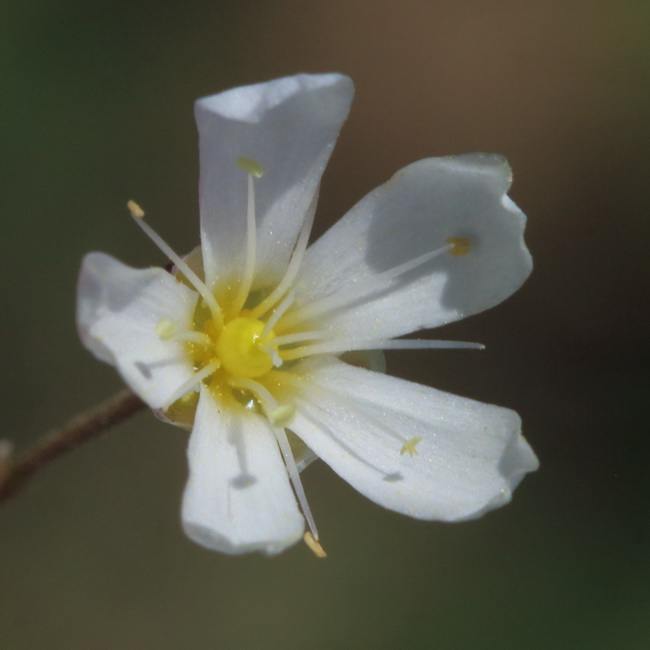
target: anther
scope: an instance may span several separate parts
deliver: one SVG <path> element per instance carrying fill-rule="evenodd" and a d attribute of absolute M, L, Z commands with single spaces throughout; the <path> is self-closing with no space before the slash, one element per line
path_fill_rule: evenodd
<path fill-rule="evenodd" d="M 406 441 L 401 448 L 400 455 L 408 453 L 410 457 L 412 457 L 419 454 L 416 447 L 422 440 L 422 437 L 416 436 Z"/>
<path fill-rule="evenodd" d="M 457 256 L 463 256 L 469 253 L 470 247 L 470 239 L 463 237 L 450 237 L 445 240 L 447 244 L 451 245 L 450 254 Z"/>
<path fill-rule="evenodd" d="M 170 340 L 176 332 L 177 328 L 176 324 L 171 321 L 167 318 L 162 318 L 157 324 L 155 328 L 156 333 L 162 341 Z"/>
<path fill-rule="evenodd" d="M 140 219 L 144 217 L 145 213 L 143 209 L 133 200 L 129 200 L 127 203 L 127 207 L 129 210 L 133 218 Z"/>
<path fill-rule="evenodd" d="M 236 165 L 248 173 L 253 175 L 256 178 L 260 178 L 265 174 L 264 169 L 260 163 L 255 160 L 251 158 L 244 157 L 236 158 Z"/>
<path fill-rule="evenodd" d="M 314 554 L 318 558 L 326 558 L 327 555 L 320 543 L 316 540 L 310 531 L 306 531 L 303 537 L 303 541 L 307 546 Z"/>
<path fill-rule="evenodd" d="M 284 404 L 286 405 L 279 405 L 268 414 L 268 417 L 273 427 L 287 428 L 290 425 L 296 412 L 295 406 Z"/>

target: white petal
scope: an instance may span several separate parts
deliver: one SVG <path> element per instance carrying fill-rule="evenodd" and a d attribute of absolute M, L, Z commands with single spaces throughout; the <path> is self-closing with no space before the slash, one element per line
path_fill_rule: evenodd
<path fill-rule="evenodd" d="M 202 390 L 188 449 L 190 475 L 183 499 L 182 516 L 184 530 L 191 539 L 207 548 L 233 554 L 260 551 L 267 554 L 277 554 L 300 539 L 304 528 L 304 521 L 298 509 L 273 432 L 265 419 L 255 414 L 244 415 L 221 408 L 205 386 Z"/>
<path fill-rule="evenodd" d="M 78 286 L 77 309 L 77 325 L 83 344 L 100 359 L 116 366 L 128 385 L 152 408 L 162 407 L 175 390 L 194 374 L 182 344 L 162 340 L 155 329 L 163 319 L 167 319 L 180 329 L 190 329 L 197 298 L 196 293 L 174 279 L 170 274 L 159 268 L 140 270 L 134 269 L 103 253 L 90 253 L 83 260 Z"/>
<path fill-rule="evenodd" d="M 531 271 L 532 261 L 523 241 L 525 216 L 505 194 L 511 182 L 510 170 L 504 158 L 495 155 L 474 154 L 465 156 L 425 159 L 404 168 L 385 184 L 368 195 L 308 250 L 304 259 L 296 294 L 303 305 L 368 280 L 387 270 L 446 245 L 448 238 L 469 238 L 470 248 L 467 255 L 453 255 L 447 252 L 394 280 L 388 288 L 367 292 L 364 296 L 351 299 L 337 311 L 321 317 L 319 329 L 328 326 L 352 340 L 371 340 L 399 336 L 419 329 L 438 326 L 484 310 L 499 303 L 519 288 Z"/>
<path fill-rule="evenodd" d="M 238 88 L 196 101 L 195 111 L 200 137 L 200 199 L 202 244 L 207 283 L 211 284 L 217 276 L 226 279 L 240 276 L 245 248 L 247 185 L 247 174 L 235 164 L 239 157 L 253 158 L 266 170 L 264 176 L 255 181 L 256 208 L 258 228 L 257 269 L 264 269 L 263 281 L 272 284 L 280 279 L 287 264 L 300 227 L 319 185 L 320 179 L 352 100 L 353 86 L 350 78 L 337 74 L 299 75 L 260 84 Z"/>
<path fill-rule="evenodd" d="M 319 456 L 356 489 L 380 505 L 417 518 L 455 521 L 474 518 L 509 501 L 511 492 L 525 474 L 536 469 L 539 463 L 520 432 L 520 419 L 513 411 L 448 394 L 426 387 L 351 366 L 331 357 L 296 366 L 295 372 L 304 376 L 304 388 L 296 398 L 297 411 L 291 427 Z M 418 454 L 400 453 L 408 442 Z"/>

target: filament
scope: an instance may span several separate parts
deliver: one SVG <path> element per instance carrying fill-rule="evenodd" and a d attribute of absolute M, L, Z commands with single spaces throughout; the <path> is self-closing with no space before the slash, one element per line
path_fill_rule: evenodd
<path fill-rule="evenodd" d="M 412 339 L 378 339 L 375 340 L 347 341 L 343 340 L 318 343 L 280 352 L 281 357 L 285 361 L 300 359 L 320 354 L 335 354 L 358 350 L 392 350 L 425 349 L 482 349 L 486 347 L 480 343 L 457 341 L 430 340 Z"/>
<path fill-rule="evenodd" d="M 261 339 L 269 336 L 273 328 L 295 300 L 295 294 L 291 291 L 275 310 L 266 323 L 260 335 Z"/>
<path fill-rule="evenodd" d="M 215 298 L 203 281 L 201 281 L 184 260 L 177 254 L 173 250 L 144 220 L 144 213 L 140 207 L 134 204 L 140 210 L 137 211 L 129 204 L 132 216 L 135 222 L 153 242 L 174 264 L 178 270 L 182 272 L 190 283 L 201 296 L 210 310 L 213 318 L 218 322 L 222 322 L 223 316 L 220 308 Z"/>
<path fill-rule="evenodd" d="M 299 308 L 284 320 L 282 328 L 288 328 L 296 325 L 305 320 L 313 318 L 327 312 L 343 307 L 349 300 L 371 292 L 386 288 L 391 281 L 403 274 L 420 266 L 452 249 L 453 245 L 449 244 L 440 248 L 417 257 L 371 277 L 363 279 L 355 284 L 345 287 L 339 291 Z"/>
<path fill-rule="evenodd" d="M 255 207 L 254 178 L 253 173 L 248 172 L 248 179 L 247 223 L 246 251 L 246 258 L 243 276 L 239 286 L 237 294 L 229 310 L 231 315 L 239 313 L 243 307 L 249 294 L 253 282 L 255 271 L 256 247 L 256 224 Z"/>
<path fill-rule="evenodd" d="M 272 308 L 282 297 L 293 283 L 301 264 L 306 249 L 314 219 L 317 200 L 317 194 L 316 192 L 309 207 L 298 238 L 289 264 L 283 278 L 273 291 L 258 305 L 251 311 L 251 317 L 255 318 L 259 318 Z"/>
<path fill-rule="evenodd" d="M 215 372 L 221 365 L 220 361 L 215 360 L 196 373 L 175 390 L 168 399 L 164 408 L 166 409 L 178 399 L 182 397 L 191 390 L 197 386 L 206 378 Z"/>
<path fill-rule="evenodd" d="M 302 511 L 315 541 L 319 539 L 317 528 L 313 516 L 309 507 L 293 454 L 284 428 L 274 427 L 273 430 L 284 459 L 285 465 Z"/>

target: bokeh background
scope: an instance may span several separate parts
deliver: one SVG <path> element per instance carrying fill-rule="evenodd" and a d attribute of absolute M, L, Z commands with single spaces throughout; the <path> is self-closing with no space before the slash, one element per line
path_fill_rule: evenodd
<path fill-rule="evenodd" d="M 0 434 L 22 448 L 50 427 L 118 390 L 121 383 L 112 369 L 97 362 L 79 345 L 74 326 L 74 290 L 80 259 L 89 250 L 105 250 L 136 266 L 162 263 L 161 256 L 131 223 L 123 206 L 128 198 L 138 199 L 159 231 L 182 253 L 197 243 L 197 142 L 192 113 L 192 100 L 226 88 L 300 72 L 344 71 L 356 81 L 357 98 L 323 182 L 316 235 L 400 167 L 422 157 L 476 151 L 503 152 L 514 166 L 513 198 L 529 216 L 527 240 L 537 266 L 524 288 L 502 306 L 437 332 L 436 337 L 484 341 L 488 350 L 389 354 L 390 371 L 409 379 L 518 410 L 542 467 L 522 483 L 512 504 L 476 522 L 454 525 L 420 522 L 383 510 L 361 497 L 322 464 L 311 466 L 303 479 L 330 558 L 318 562 L 302 544 L 273 559 L 256 556 L 233 558 L 204 551 L 184 538 L 177 520 L 184 481 L 186 434 L 142 413 L 49 467 L 0 513 L 0 645 L 8 650 L 93 648 L 134 650 L 298 648 L 575 649 L 633 650 L 650 647 L 650 533 L 648 521 L 648 290 L 650 95 L 650 4 L 642 1 L 491 1 L 362 0 L 298 1 L 1 0 L 0 8 L 0 221 L 3 268 L 0 347 L 2 354 Z"/>

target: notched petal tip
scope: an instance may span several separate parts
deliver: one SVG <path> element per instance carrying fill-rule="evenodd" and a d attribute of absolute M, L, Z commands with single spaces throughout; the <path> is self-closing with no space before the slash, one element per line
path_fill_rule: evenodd
<path fill-rule="evenodd" d="M 182 520 L 182 527 L 188 538 L 206 549 L 232 555 L 242 555 L 257 552 L 269 556 L 277 555 L 298 542 L 303 537 L 303 530 L 297 531 L 295 535 L 281 541 L 276 539 L 266 540 L 259 540 L 253 543 L 238 543 L 231 540 L 214 530 L 198 524 Z"/>
<path fill-rule="evenodd" d="M 191 320 L 197 298 L 196 294 L 160 268 L 134 269 L 103 253 L 90 253 L 84 258 L 78 284 L 77 301 L 77 324 L 82 343 L 99 359 L 117 367 L 124 380 L 151 408 L 166 406 L 169 395 L 194 373 L 188 361 L 181 344 L 163 340 L 156 329 L 162 320 L 168 319 L 185 327 Z"/>
<path fill-rule="evenodd" d="M 526 474 L 536 471 L 539 467 L 539 462 L 532 448 L 517 428 L 508 441 L 497 464 L 497 469 L 501 477 L 502 485 L 498 492 L 487 498 L 484 505 L 476 510 L 459 517 L 453 521 L 464 521 L 476 519 L 493 510 L 506 505 L 512 500 L 514 491 Z M 510 413 L 519 421 L 519 417 L 514 412 Z"/>
<path fill-rule="evenodd" d="M 346 309 L 333 310 L 328 326 L 358 340 L 373 327 L 377 335 L 393 338 L 424 328 L 437 327 L 493 307 L 518 290 L 532 270 L 532 261 L 524 242 L 525 216 L 506 195 L 511 181 L 510 167 L 504 157 L 496 154 L 469 154 L 442 158 L 429 158 L 412 163 L 395 174 L 392 179 L 366 196 L 307 251 L 297 295 L 301 302 L 345 292 L 351 286 L 370 286 L 373 280 L 386 283 L 345 304 Z M 426 261 L 397 276 L 398 281 L 389 284 L 381 278 L 390 271 L 426 257 Z M 435 255 L 446 242 L 465 242 L 464 248 L 455 247 L 451 255 Z M 331 263 L 332 259 L 342 260 L 336 266 Z M 366 323 L 361 331 L 358 322 Z"/>
<path fill-rule="evenodd" d="M 109 268 L 114 260 L 110 256 L 100 252 L 90 252 L 83 257 L 82 263 L 77 285 L 76 302 L 76 323 L 79 336 L 84 346 L 101 361 L 115 365 L 115 359 L 109 348 L 102 342 L 101 338 L 93 335 L 91 331 L 92 324 L 97 321 L 100 316 L 99 312 L 103 303 L 104 290 L 102 281 L 106 279 L 110 272 Z"/>
<path fill-rule="evenodd" d="M 460 171 L 476 173 L 490 178 L 490 182 L 494 183 L 500 193 L 505 194 L 511 186 L 513 178 L 512 169 L 508 161 L 504 155 L 495 153 L 475 152 L 473 153 L 461 154 L 443 157 L 439 160 L 446 162 L 450 167 Z"/>
<path fill-rule="evenodd" d="M 304 520 L 298 508 L 281 454 L 271 428 L 262 417 L 252 414 L 248 415 L 222 408 L 209 390 L 202 388 L 188 449 L 190 476 L 184 492 L 181 516 L 183 528 L 191 539 L 206 548 L 230 554 L 257 552 L 269 555 L 276 554 L 300 540 L 304 531 Z"/>
<path fill-rule="evenodd" d="M 253 123 L 259 122 L 266 112 L 281 104 L 292 96 L 325 89 L 330 93 L 336 92 L 340 94 L 343 101 L 349 104 L 354 93 L 354 85 L 350 77 L 337 73 L 327 73 L 323 74 L 300 74 L 277 79 L 267 82 L 238 87 L 198 99 L 194 104 L 198 120 L 201 113 L 214 113 L 228 119 Z"/>
<path fill-rule="evenodd" d="M 478 402 L 351 366 L 335 359 L 324 359 L 299 365 L 296 372 L 309 374 L 311 384 L 304 386 L 298 398 L 299 407 L 294 426 L 297 433 L 335 471 L 367 497 L 385 507 L 419 519 L 455 522 L 474 519 L 510 500 L 512 492 L 525 474 L 537 468 L 537 461 L 530 447 L 520 434 L 521 422 L 515 411 Z"/>
<path fill-rule="evenodd" d="M 206 283 L 242 274 L 245 264 L 246 223 L 237 217 L 248 212 L 246 180 L 236 164 L 237 159 L 253 159 L 265 170 L 264 176 L 256 180 L 254 193 L 257 233 L 254 288 L 262 276 L 265 283 L 279 282 L 288 264 L 303 223 L 315 199 L 320 179 L 344 121 L 347 117 L 353 96 L 353 86 L 350 79 L 340 74 L 308 75 L 303 74 L 230 90 L 197 100 L 195 109 L 200 145 L 200 194 L 201 236 Z"/>
<path fill-rule="evenodd" d="M 504 478 L 509 481 L 513 489 L 517 486 L 525 474 L 535 471 L 539 468 L 540 463 L 532 448 L 522 434 L 519 432 L 512 436 L 510 441 L 504 450 L 501 460 L 499 464 L 499 469 Z"/>

